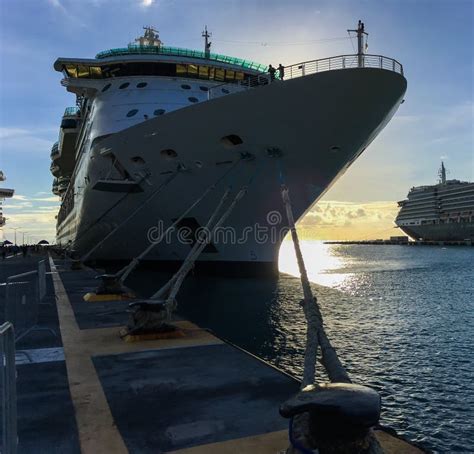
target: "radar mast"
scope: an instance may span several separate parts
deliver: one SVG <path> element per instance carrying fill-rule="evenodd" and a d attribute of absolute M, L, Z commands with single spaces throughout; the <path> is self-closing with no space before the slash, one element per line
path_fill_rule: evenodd
<path fill-rule="evenodd" d="M 441 166 L 438 172 L 439 180 L 440 184 L 446 184 L 446 171 L 443 160 L 441 163 Z"/>
<path fill-rule="evenodd" d="M 205 29 L 202 33 L 202 37 L 203 37 L 205 41 L 204 46 L 204 50 L 206 58 L 209 58 L 210 54 L 211 44 L 212 44 L 209 40 L 209 39 L 212 35 L 212 33 L 209 33 L 207 29 L 207 25 L 206 24 Z"/>

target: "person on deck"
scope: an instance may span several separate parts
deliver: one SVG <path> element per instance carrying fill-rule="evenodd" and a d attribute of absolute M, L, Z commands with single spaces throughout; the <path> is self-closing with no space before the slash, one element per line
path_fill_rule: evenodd
<path fill-rule="evenodd" d="M 282 80 L 284 79 L 284 69 L 285 69 L 283 65 L 280 63 L 278 67 L 279 75 L 279 79 Z"/>
<path fill-rule="evenodd" d="M 274 81 L 275 77 L 276 69 L 270 64 L 268 68 L 268 72 L 270 76 L 270 80 L 273 81 Z"/>

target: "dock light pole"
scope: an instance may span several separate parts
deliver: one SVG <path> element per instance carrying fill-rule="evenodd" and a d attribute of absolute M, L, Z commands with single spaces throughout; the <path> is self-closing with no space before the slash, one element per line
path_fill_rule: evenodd
<path fill-rule="evenodd" d="M 358 67 L 361 68 L 364 66 L 363 55 L 365 53 L 366 43 L 364 46 L 364 35 L 368 37 L 368 33 L 365 32 L 365 26 L 364 24 L 360 19 L 358 23 L 358 28 L 355 30 L 347 30 L 350 34 L 350 32 L 353 32 L 357 34 L 358 44 L 358 50 L 357 54 L 358 58 Z"/>
<path fill-rule="evenodd" d="M 13 231 L 14 229 L 14 244 L 16 247 L 17 243 L 17 230 L 20 228 L 12 228 Z"/>

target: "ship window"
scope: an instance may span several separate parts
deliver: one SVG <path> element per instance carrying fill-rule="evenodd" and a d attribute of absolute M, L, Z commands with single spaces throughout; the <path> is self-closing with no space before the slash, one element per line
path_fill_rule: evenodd
<path fill-rule="evenodd" d="M 154 111 L 154 115 L 157 116 L 162 115 L 166 112 L 165 109 L 157 109 Z"/>
<path fill-rule="evenodd" d="M 109 84 L 105 85 L 102 89 L 102 92 L 104 92 L 108 90 L 111 86 L 110 82 Z"/>
<path fill-rule="evenodd" d="M 231 70 L 226 70 L 226 80 L 234 80 L 235 78 L 235 71 Z"/>
<path fill-rule="evenodd" d="M 193 77 L 197 76 L 198 72 L 198 66 L 196 65 L 191 64 L 189 65 L 188 66 L 188 75 L 192 77 Z"/>
<path fill-rule="evenodd" d="M 207 66 L 199 66 L 199 78 L 206 79 L 208 79 L 209 75 L 209 67 Z"/>
<path fill-rule="evenodd" d="M 189 97 L 188 100 L 193 103 L 199 102 L 197 101 L 199 100 L 195 97 Z"/>
<path fill-rule="evenodd" d="M 138 113 L 138 109 L 133 109 L 129 111 L 126 116 L 129 117 L 131 117 L 137 114 Z"/>
<path fill-rule="evenodd" d="M 211 66 L 209 73 L 209 79 L 212 80 L 215 78 L 215 68 L 212 68 Z"/>
<path fill-rule="evenodd" d="M 187 66 L 185 65 L 177 64 L 176 67 L 176 74 L 179 75 L 186 75 L 187 73 Z"/>
<path fill-rule="evenodd" d="M 221 143 L 225 145 L 226 146 L 230 147 L 244 143 L 241 137 L 235 134 L 231 134 L 226 136 L 225 136 L 220 139 Z"/>
<path fill-rule="evenodd" d="M 199 87 L 201 91 L 208 92 L 209 90 L 209 88 L 205 86 L 201 86 Z"/>
<path fill-rule="evenodd" d="M 130 84 L 128 82 L 121 84 L 119 87 L 119 89 L 123 89 L 127 88 Z"/>
<path fill-rule="evenodd" d="M 176 151 L 172 149 L 165 149 L 160 152 L 161 156 L 162 156 L 167 159 L 173 159 L 177 157 L 178 155 Z"/>
<path fill-rule="evenodd" d="M 69 77 L 77 78 L 77 69 L 75 65 L 66 65 L 65 69 Z"/>
<path fill-rule="evenodd" d="M 147 86 L 147 83 L 145 82 L 141 82 L 137 84 L 136 87 L 139 88 L 143 88 Z"/>
<path fill-rule="evenodd" d="M 225 70 L 220 68 L 216 68 L 215 71 L 215 80 L 222 81 L 224 81 L 225 74 Z"/>
<path fill-rule="evenodd" d="M 91 66 L 90 69 L 90 74 L 91 78 L 102 78 L 102 74 L 101 67 L 97 67 Z"/>
<path fill-rule="evenodd" d="M 90 74 L 89 71 L 89 67 L 88 67 L 84 65 L 78 65 L 77 73 L 77 77 L 82 78 L 89 78 Z"/>
<path fill-rule="evenodd" d="M 228 94 L 231 92 L 227 89 L 223 88 L 222 91 L 224 94 Z"/>
<path fill-rule="evenodd" d="M 185 84 L 181 85 L 182 90 L 183 89 L 187 89 L 185 90 L 191 89 L 191 86 L 186 84 Z"/>
<path fill-rule="evenodd" d="M 235 79 L 238 80 L 244 80 L 244 73 L 240 72 L 235 72 Z"/>

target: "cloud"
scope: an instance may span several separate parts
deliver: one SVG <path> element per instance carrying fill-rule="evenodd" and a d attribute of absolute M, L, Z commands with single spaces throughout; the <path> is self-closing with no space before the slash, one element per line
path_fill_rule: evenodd
<path fill-rule="evenodd" d="M 390 201 L 381 201 L 361 203 L 338 201 L 319 201 L 298 223 L 298 228 L 303 238 L 320 239 L 349 240 L 386 238 L 396 233 L 394 222 L 398 209 L 396 202 Z"/>
<path fill-rule="evenodd" d="M 14 127 L 0 127 L 0 138 L 1 140 L 0 151 L 5 152 L 19 153 L 32 152 L 44 154 L 49 152 L 54 141 L 57 137 L 58 127 L 50 128 L 51 127 L 27 129 Z"/>
<path fill-rule="evenodd" d="M 153 5 L 154 1 L 155 0 L 140 0 L 141 4 L 141 6 L 147 8 L 145 7 L 149 7 Z"/>

